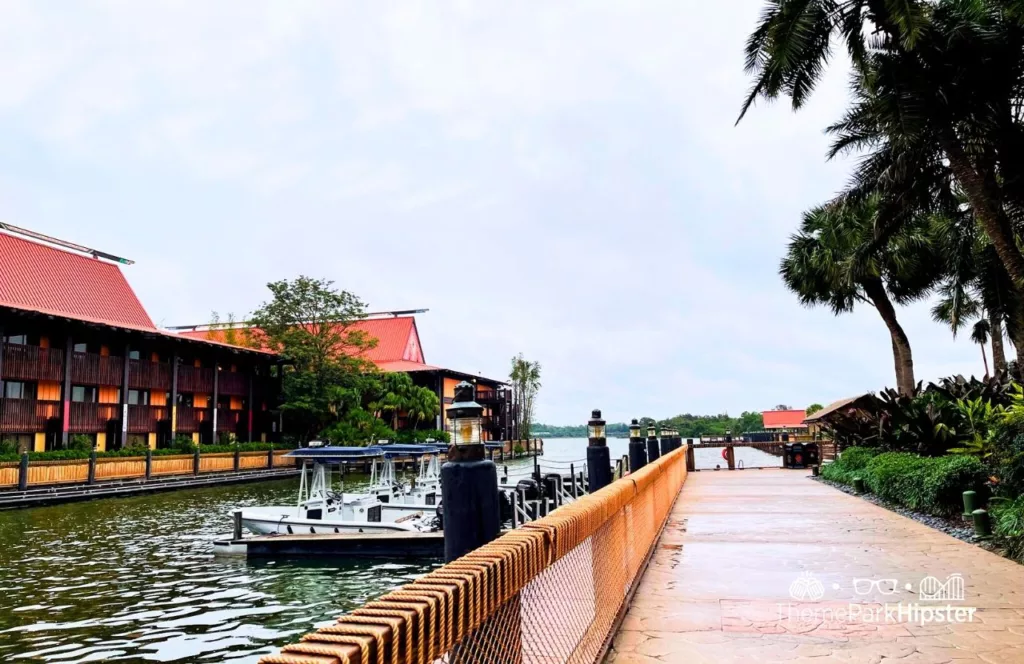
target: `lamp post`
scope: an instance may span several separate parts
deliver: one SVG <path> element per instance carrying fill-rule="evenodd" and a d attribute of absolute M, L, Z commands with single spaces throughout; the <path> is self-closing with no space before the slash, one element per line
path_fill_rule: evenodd
<path fill-rule="evenodd" d="M 448 410 L 454 442 L 448 449 L 447 460 L 441 469 L 445 556 L 446 563 L 452 561 L 495 539 L 500 532 L 500 519 L 496 465 L 485 457 L 485 447 L 482 441 L 482 406 L 475 402 L 475 387 L 464 380 L 455 387 L 453 403 Z"/>
<path fill-rule="evenodd" d="M 610 483 L 611 479 L 610 454 L 607 446 L 605 421 L 602 417 L 600 409 L 594 409 L 588 424 L 588 445 L 587 449 L 588 483 L 588 493 L 594 493 Z"/>
<path fill-rule="evenodd" d="M 672 441 L 673 441 L 671 428 L 663 428 L 661 432 L 660 443 L 660 455 L 663 456 L 668 454 L 672 449 Z"/>
<path fill-rule="evenodd" d="M 629 468 L 630 472 L 635 472 L 647 464 L 647 455 L 645 439 L 641 436 L 641 429 L 637 419 L 632 419 L 629 429 L 630 438 L 628 447 L 629 451 Z"/>
<path fill-rule="evenodd" d="M 654 423 L 652 422 L 647 429 L 647 443 L 648 463 L 653 462 L 659 458 L 660 454 L 659 444 Z"/>

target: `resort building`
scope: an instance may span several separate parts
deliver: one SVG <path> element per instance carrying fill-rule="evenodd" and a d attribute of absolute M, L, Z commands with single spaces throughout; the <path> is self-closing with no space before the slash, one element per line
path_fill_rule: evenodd
<path fill-rule="evenodd" d="M 792 436 L 804 436 L 808 434 L 808 426 L 805 420 L 806 415 L 804 409 L 795 410 L 776 410 L 762 411 L 763 422 L 765 431 L 772 434 L 772 440 L 787 440 Z"/>
<path fill-rule="evenodd" d="M 484 438 L 488 440 L 514 440 L 519 437 L 514 429 L 515 413 L 511 390 L 501 381 L 432 365 L 426 363 L 414 315 L 422 311 L 372 313 L 364 319 L 351 324 L 350 330 L 361 331 L 368 337 L 376 340 L 376 346 L 364 351 L 360 355 L 373 362 L 380 371 L 407 373 L 417 385 L 429 388 L 437 394 L 441 404 L 441 412 L 436 418 L 435 429 L 448 430 L 447 409 L 453 402 L 455 385 L 462 381 L 468 381 L 476 386 L 476 401 L 484 407 Z M 180 331 L 181 335 L 191 339 L 224 342 L 229 329 L 222 325 L 196 325 Z M 400 426 L 405 426 L 404 418 L 400 417 Z"/>
<path fill-rule="evenodd" d="M 118 266 L 130 261 L 0 223 L 0 438 L 14 440 L 23 452 L 65 448 L 73 436 L 86 436 L 100 451 L 134 445 L 169 446 L 177 435 L 186 435 L 203 444 L 227 438 L 245 441 L 273 440 L 280 427 L 272 411 L 278 400 L 277 359 L 273 354 L 175 334 L 156 328 Z"/>

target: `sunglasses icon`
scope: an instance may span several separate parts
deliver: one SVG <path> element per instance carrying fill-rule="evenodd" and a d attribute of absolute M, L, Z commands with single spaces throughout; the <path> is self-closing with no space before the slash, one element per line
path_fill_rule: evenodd
<path fill-rule="evenodd" d="M 867 595 L 871 593 L 873 589 L 882 595 L 891 595 L 896 593 L 898 584 L 898 580 L 894 579 L 878 579 L 858 578 L 853 580 L 853 587 L 857 595 Z"/>

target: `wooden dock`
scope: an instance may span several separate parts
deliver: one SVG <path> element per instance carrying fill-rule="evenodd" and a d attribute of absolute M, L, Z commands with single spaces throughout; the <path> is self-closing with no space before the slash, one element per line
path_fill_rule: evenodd
<path fill-rule="evenodd" d="M 444 532 L 419 533 L 415 532 L 402 532 L 398 533 L 374 534 L 264 535 L 215 543 L 221 553 L 229 553 L 254 558 L 272 558 L 276 559 L 338 557 L 342 556 L 399 558 L 406 557 L 442 559 L 444 554 Z"/>

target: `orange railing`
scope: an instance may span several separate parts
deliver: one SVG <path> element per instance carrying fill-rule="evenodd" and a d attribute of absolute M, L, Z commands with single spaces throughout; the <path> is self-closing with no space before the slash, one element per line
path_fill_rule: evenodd
<path fill-rule="evenodd" d="M 513 530 L 473 552 L 342 617 L 334 624 L 320 629 L 274 655 L 264 657 L 261 664 L 369 664 L 389 662 L 428 664 L 438 661 L 467 664 L 596 662 L 603 656 L 686 477 L 685 446 L 596 492 L 563 506 L 546 517 Z"/>

